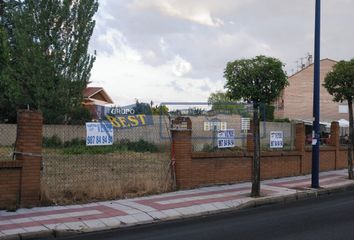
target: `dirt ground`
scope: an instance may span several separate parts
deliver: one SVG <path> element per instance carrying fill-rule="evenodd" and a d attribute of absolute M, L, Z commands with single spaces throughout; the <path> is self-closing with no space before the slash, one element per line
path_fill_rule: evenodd
<path fill-rule="evenodd" d="M 49 203 L 61 203 L 84 202 L 98 200 L 115 199 L 168 191 L 171 187 L 170 166 L 170 157 L 168 153 L 156 153 L 118 152 L 106 154 L 91 154 L 69 155 L 61 154 L 61 151 L 48 151 L 43 153 L 43 168 L 41 181 L 42 187 L 42 201 Z"/>

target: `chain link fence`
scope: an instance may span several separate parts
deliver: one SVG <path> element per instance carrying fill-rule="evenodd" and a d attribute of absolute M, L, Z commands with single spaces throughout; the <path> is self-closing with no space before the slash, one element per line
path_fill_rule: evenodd
<path fill-rule="evenodd" d="M 41 184 L 43 201 L 51 203 L 65 203 L 107 199 L 122 198 L 169 191 L 172 185 L 170 165 L 170 141 L 165 123 L 166 119 L 154 116 L 154 125 L 123 129 L 114 128 L 113 144 L 106 146 L 85 146 L 86 132 L 85 126 L 55 125 L 45 125 L 43 129 L 43 167 Z M 167 137 L 161 139 L 161 130 Z"/>
<path fill-rule="evenodd" d="M 16 140 L 16 135 L 17 125 L 15 124 L 0 124 L 0 161 L 10 161 L 14 159 L 12 154 L 14 149 L 14 145 Z"/>
<path fill-rule="evenodd" d="M 192 147 L 194 152 L 209 152 L 224 151 L 243 152 L 247 151 L 247 138 L 250 134 L 249 128 L 252 117 L 252 109 L 245 105 L 247 112 L 237 113 L 229 113 L 213 111 L 179 111 L 171 112 L 167 115 L 152 115 L 152 124 L 127 128 L 113 127 L 113 144 L 106 146 L 86 146 L 86 130 L 85 125 L 43 125 L 43 136 L 42 173 L 41 180 L 42 202 L 46 204 L 58 204 L 122 198 L 169 191 L 174 189 L 173 164 L 173 156 L 171 156 L 171 144 L 170 129 L 172 120 L 181 116 L 189 117 L 192 123 Z M 295 149 L 295 123 L 305 122 L 305 145 L 307 150 L 311 150 L 312 132 L 311 123 L 302 121 L 273 121 L 263 116 L 260 126 L 261 151 L 290 151 Z M 10 161 L 14 159 L 12 155 L 16 138 L 16 124 L 0 124 L 0 161 Z M 219 135 L 220 130 L 232 130 L 234 141 L 231 147 L 218 146 Z M 325 148 L 330 145 L 330 125 L 321 124 L 321 148 Z M 348 145 L 349 127 L 340 123 L 340 132 L 339 142 L 341 149 L 345 149 Z M 281 133 L 282 145 L 274 147 L 271 143 L 273 133 Z M 285 164 L 284 169 L 289 168 Z"/>

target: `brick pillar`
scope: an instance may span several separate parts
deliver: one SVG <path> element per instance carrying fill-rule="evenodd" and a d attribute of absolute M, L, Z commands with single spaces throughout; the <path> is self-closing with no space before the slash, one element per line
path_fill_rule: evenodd
<path fill-rule="evenodd" d="M 339 153 L 340 137 L 340 130 L 339 123 L 335 121 L 331 123 L 330 136 L 330 145 L 335 147 L 335 169 L 337 169 L 337 162 L 339 157 Z"/>
<path fill-rule="evenodd" d="M 247 151 L 249 152 L 253 152 L 254 150 L 254 146 L 253 133 L 254 125 L 252 120 L 250 120 L 250 130 L 248 131 L 247 138 Z"/>
<path fill-rule="evenodd" d="M 295 126 L 295 150 L 300 152 L 299 169 L 299 173 L 302 174 L 303 172 L 303 164 L 305 152 L 305 138 L 306 140 L 305 131 L 305 127 L 304 123 L 297 123 Z"/>
<path fill-rule="evenodd" d="M 192 132 L 190 129 L 184 130 L 180 130 L 176 129 L 171 131 L 172 135 L 172 149 L 175 159 L 175 170 L 176 182 L 177 188 L 188 188 L 193 187 L 192 178 L 193 173 L 191 169 L 192 153 L 192 145 L 191 138 Z"/>
<path fill-rule="evenodd" d="M 295 150 L 297 151 L 304 152 L 305 148 L 305 127 L 303 123 L 297 123 L 295 127 Z"/>
<path fill-rule="evenodd" d="M 25 110 L 18 111 L 17 126 L 17 136 L 15 149 L 16 159 L 22 162 L 21 192 L 20 198 L 21 207 L 30 207 L 38 205 L 40 197 L 40 180 L 42 144 L 42 124 L 43 120 L 42 115 L 40 112 Z"/>

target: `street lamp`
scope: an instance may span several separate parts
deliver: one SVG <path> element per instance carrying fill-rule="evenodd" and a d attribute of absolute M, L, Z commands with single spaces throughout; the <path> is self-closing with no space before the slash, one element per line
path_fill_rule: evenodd
<path fill-rule="evenodd" d="M 314 59 L 314 77 L 313 100 L 313 131 L 312 136 L 313 134 L 312 147 L 312 175 L 311 188 L 319 188 L 319 157 L 320 135 L 320 127 L 319 123 L 320 119 L 320 34 L 321 12 L 321 0 L 316 0 L 315 13 L 315 42 L 314 46 L 315 50 Z"/>

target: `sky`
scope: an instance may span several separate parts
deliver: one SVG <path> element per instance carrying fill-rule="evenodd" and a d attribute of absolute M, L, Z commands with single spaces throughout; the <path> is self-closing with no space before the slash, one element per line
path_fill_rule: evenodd
<path fill-rule="evenodd" d="M 278 58 L 285 64 L 284 69 L 288 75 L 295 73 L 302 60 L 306 64 L 308 53 L 313 55 L 314 43 L 314 24 L 315 0 L 146 0 L 99 0 L 99 10 L 95 16 L 96 26 L 90 42 L 90 53 L 97 52 L 97 58 L 91 73 L 90 86 L 103 87 L 117 105 L 123 106 L 134 103 L 137 98 L 141 102 L 153 101 L 156 105 L 162 102 L 206 102 L 211 92 L 224 91 L 225 80 L 223 74 L 227 62 L 262 55 Z M 321 41 L 321 58 L 329 58 L 335 60 L 348 60 L 354 57 L 354 0 L 322 0 Z"/>

